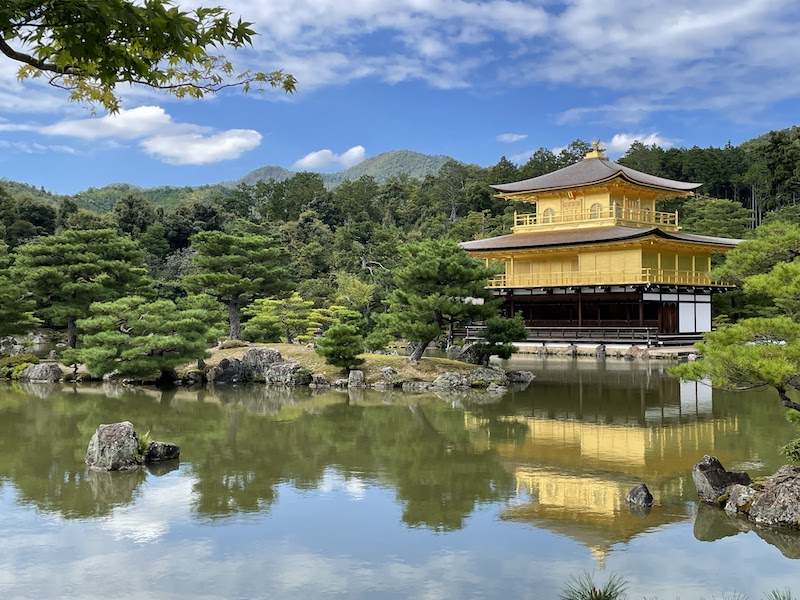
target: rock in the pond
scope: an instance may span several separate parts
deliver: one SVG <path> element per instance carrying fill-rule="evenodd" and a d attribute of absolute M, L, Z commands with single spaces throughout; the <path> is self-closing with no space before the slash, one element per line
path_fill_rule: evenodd
<path fill-rule="evenodd" d="M 764 482 L 763 490 L 752 503 L 749 515 L 750 519 L 760 524 L 787 526 L 800 529 L 800 466 L 784 465 L 775 474 Z"/>
<path fill-rule="evenodd" d="M 225 385 L 238 383 L 243 381 L 243 377 L 244 369 L 240 360 L 233 358 L 224 358 L 219 363 L 208 371 L 207 377 L 209 382 L 216 385 L 221 384 Z"/>
<path fill-rule="evenodd" d="M 112 424 L 101 424 L 91 438 L 87 450 L 85 461 L 89 468 L 100 471 L 120 471 L 137 469 L 140 465 L 140 458 L 138 444 L 138 439 L 131 422 L 126 421 Z"/>
<path fill-rule="evenodd" d="M 557 354 L 561 356 L 576 357 L 578 353 L 578 348 L 575 344 L 571 344 Z"/>
<path fill-rule="evenodd" d="M 178 459 L 180 455 L 180 449 L 178 445 L 164 442 L 151 441 L 145 450 L 142 457 L 145 462 L 159 462 Z"/>
<path fill-rule="evenodd" d="M 63 378 L 64 373 L 56 363 L 48 362 L 36 364 L 27 367 L 20 373 L 20 381 L 51 383 L 59 381 Z"/>
<path fill-rule="evenodd" d="M 737 484 L 730 487 L 729 496 L 724 508 L 726 512 L 733 514 L 738 513 L 749 514 L 752 503 L 758 494 L 756 490 L 748 486 Z"/>
<path fill-rule="evenodd" d="M 727 472 L 716 457 L 706 455 L 692 467 L 692 476 L 700 500 L 707 503 L 718 504 L 721 498 L 725 498 L 729 492 L 731 487 L 736 484 L 749 485 L 752 481 L 746 472 Z"/>
<path fill-rule="evenodd" d="M 607 356 L 607 349 L 605 344 L 599 344 L 595 349 L 595 357 L 599 359 L 605 359 Z"/>
<path fill-rule="evenodd" d="M 341 379 L 338 379 L 333 382 L 333 386 L 339 388 L 346 388 L 348 385 L 348 379 L 344 378 L 339 378 Z"/>
<path fill-rule="evenodd" d="M 348 378 L 348 387 L 364 387 L 366 384 L 365 376 L 363 371 L 354 369 L 354 370 L 349 371 Z"/>
<path fill-rule="evenodd" d="M 242 359 L 242 364 L 243 376 L 246 381 L 265 381 L 265 375 L 270 366 L 276 363 L 283 362 L 283 358 L 278 350 L 271 348 L 256 347 L 248 349 Z"/>
<path fill-rule="evenodd" d="M 636 486 L 628 492 L 625 498 L 626 502 L 637 506 L 648 507 L 652 506 L 653 502 L 653 497 L 645 483 L 643 483 Z"/>
<path fill-rule="evenodd" d="M 466 376 L 471 386 L 479 386 L 477 387 L 487 386 L 492 383 L 499 385 L 506 385 L 508 382 L 508 378 L 504 370 L 490 367 L 479 367 L 469 372 Z"/>
<path fill-rule="evenodd" d="M 520 384 L 526 384 L 531 382 L 536 377 L 533 373 L 529 371 L 510 371 L 506 373 L 506 375 L 509 383 Z"/>
<path fill-rule="evenodd" d="M 317 388 L 321 388 L 330 387 L 330 383 L 324 375 L 320 374 L 313 374 L 311 382 L 308 387 Z"/>
<path fill-rule="evenodd" d="M 466 388 L 470 387 L 470 383 L 467 378 L 460 374 L 455 372 L 445 372 L 434 380 L 432 387 L 436 389 L 449 389 Z"/>
<path fill-rule="evenodd" d="M 626 360 L 634 360 L 642 356 L 643 350 L 635 345 L 631 345 L 625 352 L 623 358 Z"/>

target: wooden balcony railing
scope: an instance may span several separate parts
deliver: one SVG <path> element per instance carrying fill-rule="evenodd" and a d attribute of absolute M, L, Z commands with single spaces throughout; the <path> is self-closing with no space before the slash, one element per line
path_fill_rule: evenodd
<path fill-rule="evenodd" d="M 547 211 L 529 214 L 515 214 L 515 231 L 543 228 L 548 225 L 561 224 L 572 224 L 590 221 L 614 221 L 674 228 L 678 228 L 678 219 L 677 212 L 673 213 L 660 212 L 643 209 L 624 208 L 620 206 L 598 210 L 594 210 L 548 214 Z"/>
<path fill-rule="evenodd" d="M 624 285 L 645 283 L 683 285 L 714 286 L 726 286 L 726 283 L 715 281 L 710 278 L 707 272 L 642 268 L 643 269 L 576 271 L 572 272 L 520 274 L 511 276 L 507 275 L 499 275 L 491 279 L 489 284 L 489 288 L 524 288 L 605 285 Z"/>

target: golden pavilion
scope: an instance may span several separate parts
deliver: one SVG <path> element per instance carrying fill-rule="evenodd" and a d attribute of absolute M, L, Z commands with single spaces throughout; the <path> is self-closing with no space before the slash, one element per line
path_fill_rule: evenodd
<path fill-rule="evenodd" d="M 530 205 L 530 213 L 515 213 L 513 234 L 462 243 L 462 247 L 475 257 L 504 264 L 504 272 L 490 281 L 490 286 L 507 316 L 521 315 L 529 328 L 529 340 L 541 341 L 683 343 L 690 343 L 711 329 L 711 294 L 731 288 L 724 283 L 710 279 L 711 255 L 733 249 L 740 240 L 681 233 L 677 214 L 656 211 L 657 200 L 691 195 L 703 184 L 676 181 L 647 174 L 609 161 L 596 143 L 582 161 L 548 174 L 518 182 L 492 186 L 498 197 Z"/>

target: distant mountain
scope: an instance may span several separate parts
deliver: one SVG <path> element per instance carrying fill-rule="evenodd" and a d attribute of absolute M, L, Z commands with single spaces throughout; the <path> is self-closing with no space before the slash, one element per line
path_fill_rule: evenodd
<path fill-rule="evenodd" d="M 252 171 L 237 181 L 232 183 L 232 185 L 237 185 L 241 183 L 252 185 L 259 181 L 268 181 L 271 179 L 278 181 L 282 181 L 291 178 L 296 172 L 279 166 L 264 166 Z"/>
<path fill-rule="evenodd" d="M 3 178 L 0 181 L 0 186 L 13 197 L 29 197 L 37 200 L 41 200 L 52 203 L 57 203 L 62 196 L 48 191 L 43 188 L 38 188 L 32 185 Z"/>
<path fill-rule="evenodd" d="M 327 188 L 334 188 L 345 181 L 356 180 L 365 175 L 373 177 L 377 182 L 382 183 L 393 177 L 405 175 L 415 179 L 422 179 L 430 174 L 436 174 L 446 162 L 455 159 L 442 155 L 430 155 L 407 150 L 401 150 L 382 153 L 367 159 L 345 170 L 333 173 L 326 173 L 320 174 Z M 280 181 L 291 178 L 296 172 L 278 166 L 267 166 L 255 170 L 242 177 L 237 183 L 253 184 L 258 181 L 266 181 L 273 179 Z"/>
<path fill-rule="evenodd" d="M 127 183 L 113 183 L 99 188 L 91 187 L 71 196 L 78 206 L 99 212 L 109 212 L 118 199 L 130 194 L 135 194 L 169 210 L 184 201 L 218 200 L 230 194 L 233 188 L 242 183 L 251 184 L 272 179 L 282 181 L 291 178 L 297 172 L 278 166 L 265 166 L 250 172 L 237 181 L 201 186 L 166 186 L 143 188 Z M 423 179 L 428 175 L 437 174 L 445 163 L 455 159 L 441 155 L 430 155 L 407 150 L 400 150 L 379 154 L 341 172 L 320 174 L 327 189 L 333 189 L 345 181 L 356 180 L 365 175 L 373 177 L 377 182 L 382 183 L 394 177 L 404 175 L 416 179 Z M 57 195 L 24 183 L 1 179 L 0 184 L 14 197 L 27 196 L 55 203 L 68 196 Z"/>

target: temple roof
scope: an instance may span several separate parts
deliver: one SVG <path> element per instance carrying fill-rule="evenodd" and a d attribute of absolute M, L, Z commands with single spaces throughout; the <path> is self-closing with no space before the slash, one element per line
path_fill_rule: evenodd
<path fill-rule="evenodd" d="M 595 228 L 579 228 L 571 230 L 525 232 L 460 243 L 463 249 L 470 252 L 578 245 L 637 239 L 653 235 L 664 239 L 704 244 L 731 248 L 739 244 L 742 240 L 690 234 L 667 232 L 657 228 L 637 228 L 618 226 L 608 226 Z"/>
<path fill-rule="evenodd" d="M 577 163 L 548 174 L 517 182 L 490 186 L 495 190 L 502 193 L 531 192 L 577 188 L 608 181 L 620 177 L 632 183 L 646 187 L 673 190 L 677 192 L 690 192 L 698 188 L 703 184 L 677 181 L 651 175 L 614 163 L 601 155 L 597 157 L 587 157 Z"/>

